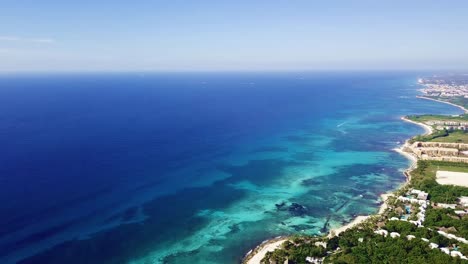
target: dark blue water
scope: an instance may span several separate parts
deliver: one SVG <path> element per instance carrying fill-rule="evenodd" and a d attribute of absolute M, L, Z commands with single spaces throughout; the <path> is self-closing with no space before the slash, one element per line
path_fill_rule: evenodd
<path fill-rule="evenodd" d="M 0 260 L 5 264 L 27 258 L 23 263 L 161 263 L 235 263 L 254 244 L 273 235 L 306 232 L 314 235 L 327 230 L 325 219 L 332 214 L 331 226 L 350 221 L 354 215 L 376 212 L 378 194 L 397 187 L 403 180 L 400 170 L 407 166 L 407 160 L 390 151 L 409 136 L 421 132 L 419 128 L 400 122 L 399 115 L 415 113 L 458 113 L 457 109 L 441 104 L 416 99 L 415 73 L 262 73 L 128 74 L 13 75 L 0 77 L 0 227 Z M 300 213 L 275 207 L 275 203 L 302 203 L 309 209 Z M 357 200 L 358 194 L 365 194 L 366 199 Z"/>

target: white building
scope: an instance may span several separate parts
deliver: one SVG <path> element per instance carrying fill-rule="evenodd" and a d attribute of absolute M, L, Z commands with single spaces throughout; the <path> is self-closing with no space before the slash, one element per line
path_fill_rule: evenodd
<path fill-rule="evenodd" d="M 306 262 L 315 264 L 319 264 L 323 263 L 323 258 L 317 258 L 308 256 L 307 258 L 306 256 Z"/>
<path fill-rule="evenodd" d="M 443 248 L 440 248 L 441 251 L 445 253 L 450 255 L 450 251 L 449 248 L 445 248 L 447 247 Z"/>
<path fill-rule="evenodd" d="M 467 207 L 468 207 L 468 196 L 463 196 L 459 198 L 459 202 L 462 206 Z"/>
<path fill-rule="evenodd" d="M 458 215 L 462 216 L 468 214 L 468 212 L 467 212 L 463 210 L 455 210 L 454 212 Z"/>
<path fill-rule="evenodd" d="M 324 248 L 326 248 L 327 244 L 326 242 L 322 242 L 318 241 L 319 242 L 315 242 L 315 246 L 319 247 L 320 246 Z"/>
<path fill-rule="evenodd" d="M 381 236 L 387 237 L 388 233 L 388 231 L 386 230 L 380 229 L 382 230 L 377 230 L 373 232 L 376 234 L 383 235 Z"/>
<path fill-rule="evenodd" d="M 460 252 L 458 251 L 451 251 L 450 254 L 452 257 L 460 257 L 460 258 L 465 256 Z"/>
<path fill-rule="evenodd" d="M 444 208 L 446 208 L 455 209 L 457 205 L 455 204 L 450 204 L 438 203 L 437 206 Z"/>

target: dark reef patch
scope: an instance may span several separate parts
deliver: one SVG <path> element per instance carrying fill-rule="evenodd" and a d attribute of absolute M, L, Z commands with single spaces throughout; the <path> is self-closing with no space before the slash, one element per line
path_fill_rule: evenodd
<path fill-rule="evenodd" d="M 307 186 L 315 186 L 320 185 L 323 181 L 317 178 L 312 178 L 304 180 L 303 180 L 301 184 Z"/>
<path fill-rule="evenodd" d="M 218 169 L 232 175 L 233 176 L 221 181 L 223 183 L 233 183 L 245 180 L 249 181 L 257 185 L 264 185 L 273 181 L 277 178 L 281 177 L 283 172 L 284 168 L 291 166 L 303 165 L 303 163 L 296 161 L 289 161 L 282 159 L 266 159 L 262 160 L 250 160 L 247 164 L 238 166 L 232 165 L 223 165 L 218 167 Z"/>
<path fill-rule="evenodd" d="M 294 216 L 302 216 L 308 213 L 307 207 L 304 206 L 300 204 L 296 203 L 293 202 L 288 208 L 289 213 Z"/>
<path fill-rule="evenodd" d="M 207 220 L 201 217 L 194 216 L 200 208 L 219 209 L 243 197 L 244 191 L 236 190 L 222 184 L 215 184 L 217 186 L 186 189 L 175 194 L 158 198 L 144 205 L 144 213 L 149 217 L 142 223 L 124 224 L 114 228 L 95 234 L 91 238 L 83 240 L 74 240 L 63 243 L 48 250 L 19 262 L 23 264 L 36 263 L 67 263 L 71 264 L 80 263 L 124 263 L 139 256 L 143 256 L 153 250 L 159 240 L 171 238 L 174 242 L 184 238 L 203 226 Z M 134 208 L 122 215 L 133 215 Z M 180 226 L 176 231 L 172 228 L 165 228 L 174 225 Z"/>
<path fill-rule="evenodd" d="M 184 189 L 174 194 L 160 197 L 143 205 L 143 213 L 148 217 L 143 223 L 128 223 L 98 233 L 87 239 L 67 241 L 46 251 L 21 261 L 20 264 L 45 263 L 67 263 L 71 264 L 80 263 L 124 263 L 139 256 L 143 256 L 154 250 L 160 240 L 170 240 L 177 242 L 195 232 L 205 225 L 209 219 L 196 216 L 198 211 L 203 208 L 214 210 L 225 208 L 230 204 L 244 197 L 245 191 L 234 189 L 228 184 L 246 180 L 259 185 L 264 185 L 281 176 L 284 167 L 301 164 L 296 161 L 287 161 L 280 159 L 269 159 L 267 160 L 251 160 L 247 164 L 238 166 L 230 165 L 222 165 L 218 168 L 232 176 L 216 182 L 210 186 Z M 132 219 L 138 211 L 137 207 L 126 210 L 117 216 L 122 219 Z M 185 258 L 197 252 L 184 252 L 178 254 L 167 256 L 167 260 L 181 257 Z M 229 235 L 237 235 L 241 229 L 241 225 L 233 225 Z M 299 215 L 304 213 L 301 208 L 293 211 Z M 177 230 L 166 226 L 178 226 Z M 116 250 L 120 254 L 115 254 Z"/>

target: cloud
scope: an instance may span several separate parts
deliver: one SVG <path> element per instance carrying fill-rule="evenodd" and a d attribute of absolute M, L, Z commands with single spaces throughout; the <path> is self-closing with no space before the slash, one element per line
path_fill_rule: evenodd
<path fill-rule="evenodd" d="M 37 43 L 42 43 L 46 44 L 55 43 L 55 40 L 50 38 L 26 38 L 14 36 L 0 36 L 0 41 L 13 41 L 18 42 Z"/>

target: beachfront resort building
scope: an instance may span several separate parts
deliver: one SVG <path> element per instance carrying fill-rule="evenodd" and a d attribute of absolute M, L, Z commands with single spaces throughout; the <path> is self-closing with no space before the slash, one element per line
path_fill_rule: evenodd
<path fill-rule="evenodd" d="M 457 162 L 468 163 L 468 157 L 467 152 L 468 148 L 468 144 L 462 143 L 456 143 L 434 142 L 419 142 L 419 141 L 407 146 L 403 149 L 407 152 L 411 153 L 418 158 L 422 160 L 435 160 L 442 161 Z"/>
<path fill-rule="evenodd" d="M 437 130 L 447 130 L 451 131 L 456 130 L 468 130 L 468 122 L 447 121 L 434 120 L 429 121 L 423 122 L 426 124 L 430 126 L 435 126 Z"/>

